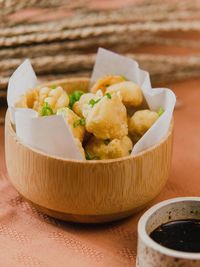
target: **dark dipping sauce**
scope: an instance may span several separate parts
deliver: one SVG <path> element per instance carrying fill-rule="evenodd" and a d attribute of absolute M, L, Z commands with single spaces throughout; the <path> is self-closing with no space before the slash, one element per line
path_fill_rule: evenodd
<path fill-rule="evenodd" d="M 187 252 L 191 252 L 195 253 L 200 252 L 200 220 L 192 219 L 189 219 L 185 220 L 180 220 L 172 221 L 168 223 L 162 225 L 155 229 L 150 235 L 151 238 L 158 243 L 163 246 L 172 249 L 179 251 Z"/>

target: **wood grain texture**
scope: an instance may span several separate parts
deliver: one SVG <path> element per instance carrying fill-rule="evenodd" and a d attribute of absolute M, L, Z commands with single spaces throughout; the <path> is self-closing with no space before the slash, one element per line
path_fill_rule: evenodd
<path fill-rule="evenodd" d="M 136 156 L 130 156 L 114 160 L 90 161 L 79 161 L 63 159 L 50 156 L 29 147 L 25 145 L 18 140 L 10 122 L 9 114 L 7 111 L 5 129 L 5 140 L 6 160 L 9 176 L 12 183 L 19 192 L 26 198 L 40 207 L 50 215 L 67 220 L 86 222 L 95 222 L 110 221 L 130 215 L 134 210 L 145 205 L 150 201 L 156 197 L 164 186 L 167 180 L 171 162 L 172 146 L 172 129 L 170 129 L 166 137 L 157 145 Z M 50 84 L 60 84 L 63 88 L 67 88 L 71 91 L 78 88 L 86 91 L 88 87 L 88 79 L 70 79 L 68 80 L 56 81 Z"/>

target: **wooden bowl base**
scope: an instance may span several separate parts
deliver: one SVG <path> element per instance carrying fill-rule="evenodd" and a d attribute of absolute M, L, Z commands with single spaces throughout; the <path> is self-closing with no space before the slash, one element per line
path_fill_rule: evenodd
<path fill-rule="evenodd" d="M 123 212 L 113 214 L 97 215 L 85 215 L 73 214 L 69 214 L 62 212 L 57 211 L 46 208 L 36 204 L 28 200 L 28 202 L 32 204 L 37 210 L 51 217 L 61 220 L 69 222 L 82 223 L 100 223 L 111 222 L 126 218 L 141 210 L 146 206 L 144 205 L 138 208 Z"/>

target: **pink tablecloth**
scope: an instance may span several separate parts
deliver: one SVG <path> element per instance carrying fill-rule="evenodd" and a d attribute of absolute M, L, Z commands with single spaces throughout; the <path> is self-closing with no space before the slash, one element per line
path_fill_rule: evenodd
<path fill-rule="evenodd" d="M 30 267 L 63 267 L 67 266 L 74 267 L 95 267 L 100 266 L 119 267 L 134 266 L 135 260 L 136 234 L 135 223 L 132 222 L 138 219 L 137 217 L 110 224 L 92 226 L 90 225 L 82 225 L 66 223 L 51 218 L 38 212 L 18 195 L 16 191 L 7 180 L 0 180 L 0 267 L 21 267 L 25 266 Z"/>

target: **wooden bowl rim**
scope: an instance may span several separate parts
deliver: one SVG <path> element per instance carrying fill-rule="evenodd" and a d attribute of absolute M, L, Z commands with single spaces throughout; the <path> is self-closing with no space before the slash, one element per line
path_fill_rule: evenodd
<path fill-rule="evenodd" d="M 41 155 L 39 156 L 44 156 L 51 159 L 72 163 L 87 164 L 97 164 L 95 163 L 102 164 L 117 163 L 122 162 L 129 159 L 139 158 L 148 153 L 151 151 L 156 150 L 156 148 L 162 145 L 169 137 L 172 133 L 173 129 L 173 118 L 168 131 L 168 132 L 165 137 L 163 137 L 159 143 L 135 155 L 130 156 L 130 155 L 123 157 L 114 159 L 100 160 L 90 160 L 92 161 L 86 160 L 81 160 L 64 158 L 47 154 L 44 152 L 34 148 L 20 141 L 16 134 L 16 133 L 13 128 L 10 119 L 9 111 L 7 108 L 6 116 L 6 120 L 9 125 L 8 125 L 10 132 L 17 142 L 21 145 L 25 147 L 35 153 Z M 71 78 L 61 79 L 44 83 L 40 84 L 35 88 L 39 88 L 42 86 L 47 86 L 51 84 L 57 84 L 67 82 L 72 82 L 77 81 L 75 82 L 82 81 L 88 81 L 89 83 L 89 78 L 85 77 L 78 77 L 74 78 Z"/>

